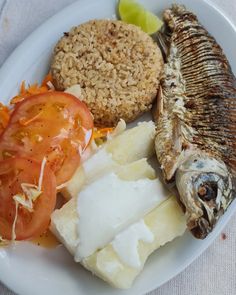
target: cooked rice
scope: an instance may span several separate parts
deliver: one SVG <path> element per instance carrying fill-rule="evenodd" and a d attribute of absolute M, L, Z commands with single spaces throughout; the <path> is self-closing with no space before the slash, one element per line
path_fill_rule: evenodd
<path fill-rule="evenodd" d="M 135 26 L 114 20 L 93 20 L 73 28 L 60 39 L 54 50 L 54 55 L 51 67 L 52 74 L 56 89 L 63 90 L 75 84 L 80 84 L 82 93 L 82 98 L 94 116 L 95 124 L 102 126 L 111 126 L 116 124 L 121 118 L 128 122 L 133 120 L 144 112 L 150 109 L 152 103 L 156 96 L 159 85 L 159 79 L 163 66 L 163 61 L 161 53 L 159 49 L 150 36 L 145 33 Z"/>

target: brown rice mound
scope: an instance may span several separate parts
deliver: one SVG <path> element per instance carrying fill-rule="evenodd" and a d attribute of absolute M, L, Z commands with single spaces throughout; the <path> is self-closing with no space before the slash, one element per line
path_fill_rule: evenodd
<path fill-rule="evenodd" d="M 112 126 L 116 124 L 121 117 L 127 122 L 132 121 L 144 112 L 148 111 L 151 107 L 151 105 L 156 96 L 159 85 L 159 80 L 163 65 L 163 61 L 161 53 L 159 49 L 150 36 L 142 31 L 137 27 L 120 21 L 112 20 L 93 20 L 73 28 L 60 39 L 55 48 L 51 68 L 52 75 L 55 85 L 58 90 L 63 90 L 78 83 L 81 87 L 81 98 L 88 106 L 94 117 L 95 124 L 98 126 Z"/>

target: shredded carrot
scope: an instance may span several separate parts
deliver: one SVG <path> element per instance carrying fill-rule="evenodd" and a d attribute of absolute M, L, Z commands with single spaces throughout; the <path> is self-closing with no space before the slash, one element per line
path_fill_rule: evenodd
<path fill-rule="evenodd" d="M 10 111 L 7 107 L 0 103 L 0 135 L 2 132 L 6 127 L 9 121 L 10 117 Z"/>
<path fill-rule="evenodd" d="M 52 84 L 52 77 L 51 73 L 48 73 L 45 77 L 43 81 L 42 82 L 42 86 L 46 86 L 47 87 L 48 86 L 48 82 L 51 82 Z"/>
<path fill-rule="evenodd" d="M 36 83 L 28 86 L 28 88 L 26 87 L 25 82 L 25 81 L 22 82 L 20 88 L 18 95 L 17 95 L 11 99 L 10 104 L 14 105 L 22 101 L 27 97 L 37 94 L 44 93 L 53 90 L 53 88 L 52 77 L 50 73 L 46 75 L 40 86 Z M 6 127 L 9 121 L 11 112 L 12 110 L 0 103 L 0 135 Z M 29 120 L 22 118 L 20 124 L 27 126 L 25 125 L 27 125 L 34 120 L 38 118 L 39 114 L 33 118 Z"/>
<path fill-rule="evenodd" d="M 21 84 L 20 91 L 20 93 L 25 93 L 26 91 L 25 85 L 25 81 L 24 80 Z"/>
<path fill-rule="evenodd" d="M 44 79 L 41 85 L 40 86 L 36 83 L 28 86 L 28 88 L 26 88 L 25 83 L 25 81 L 22 82 L 20 87 L 20 91 L 18 95 L 17 95 L 11 99 L 10 104 L 16 104 L 22 101 L 27 97 L 37 94 L 44 93 L 49 91 L 52 90 L 49 84 L 53 85 L 52 82 L 52 77 L 50 73 L 44 78 Z"/>
<path fill-rule="evenodd" d="M 109 127 L 107 128 L 94 129 L 93 134 L 93 139 L 97 139 L 100 138 L 105 137 L 115 129 L 111 127 Z"/>

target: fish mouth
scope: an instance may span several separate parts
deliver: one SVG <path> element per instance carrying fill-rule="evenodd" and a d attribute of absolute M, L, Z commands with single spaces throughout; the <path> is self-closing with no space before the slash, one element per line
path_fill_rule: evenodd
<path fill-rule="evenodd" d="M 200 239 L 204 239 L 213 229 L 217 221 L 224 212 L 220 205 L 217 201 L 218 193 L 218 186 L 217 182 L 211 181 L 207 181 L 198 186 L 197 195 L 199 203 L 201 210 L 201 216 L 197 218 L 192 222 L 191 217 L 187 224 L 192 233 L 196 238 Z M 200 180 L 203 176 L 199 176 Z"/>
<path fill-rule="evenodd" d="M 205 239 L 209 233 L 213 230 L 213 225 L 210 225 L 208 221 L 205 217 L 203 217 L 197 220 L 197 225 L 191 229 L 191 231 L 194 237 L 196 237 L 198 239 Z M 189 227 L 191 226 L 188 222 L 187 225 Z"/>
<path fill-rule="evenodd" d="M 194 182 L 193 187 L 193 199 L 197 208 L 197 211 L 189 212 L 189 217 L 187 223 L 188 228 L 189 228 L 194 236 L 199 239 L 204 239 L 214 228 L 219 218 L 223 215 L 227 208 L 233 200 L 231 182 L 219 175 L 215 173 L 204 173 L 198 175 Z"/>
<path fill-rule="evenodd" d="M 223 208 L 221 208 L 219 200 L 221 196 L 218 196 L 223 194 L 219 192 L 220 187 L 217 181 L 219 181 L 219 177 L 211 173 L 204 174 L 199 175 L 194 182 L 193 189 L 195 195 L 194 199 L 199 207 L 198 214 L 194 213 L 189 216 L 187 223 L 188 228 L 189 228 L 194 236 L 199 239 L 204 239 L 213 229 L 216 223 L 219 218 L 224 212 Z"/>
<path fill-rule="evenodd" d="M 224 213 L 235 197 L 235 193 L 232 182 L 232 178 L 226 166 L 223 162 L 207 156 L 197 155 L 198 156 L 193 156 L 181 165 L 178 170 L 176 176 L 176 183 L 180 196 L 180 200 L 184 206 L 187 218 L 187 224 L 188 228 L 196 238 L 203 239 L 213 230 L 218 220 Z"/>

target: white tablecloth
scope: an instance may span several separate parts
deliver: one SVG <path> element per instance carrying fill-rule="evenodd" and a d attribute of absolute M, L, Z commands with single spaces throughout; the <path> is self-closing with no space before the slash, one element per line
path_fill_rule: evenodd
<path fill-rule="evenodd" d="M 214 242 L 212 246 L 184 271 L 176 277 L 158 289 L 147 295 L 236 295 L 236 214 L 230 221 L 224 231 L 225 235 L 225 239 L 222 238 L 222 235 Z M 67 5 L 73 2 L 73 0 L 0 0 L 0 66 L 16 46 L 30 33 L 48 18 Z M 236 0 L 211 0 L 220 7 L 229 18 L 236 24 Z M 0 295 L 11 295 L 16 294 L 9 290 L 0 283 Z M 190 0 L 194 2 L 199 0 Z"/>

